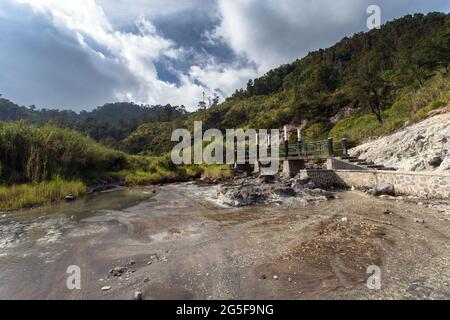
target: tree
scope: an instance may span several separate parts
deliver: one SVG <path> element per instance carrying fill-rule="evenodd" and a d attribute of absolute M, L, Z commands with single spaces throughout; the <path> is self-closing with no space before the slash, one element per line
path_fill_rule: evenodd
<path fill-rule="evenodd" d="M 401 63 L 399 71 L 395 79 L 402 85 L 415 85 L 418 83 L 420 87 L 424 86 L 426 80 L 427 80 L 433 76 L 433 72 L 429 65 L 429 58 L 424 50 L 421 49 L 416 51 L 408 50 L 400 57 Z"/>
<path fill-rule="evenodd" d="M 218 105 L 220 101 L 220 98 L 215 92 L 212 100 L 212 106 L 216 106 Z"/>
<path fill-rule="evenodd" d="M 384 70 L 381 66 L 381 62 L 375 57 L 368 55 L 362 59 L 360 67 L 356 77 L 351 82 L 354 88 L 353 94 L 356 101 L 356 104 L 368 106 L 371 111 L 376 117 L 380 124 L 383 122 L 382 115 L 383 108 L 390 102 L 390 95 L 393 87 L 392 84 L 392 72 L 389 70 Z"/>
<path fill-rule="evenodd" d="M 448 22 L 446 28 L 437 33 L 435 37 L 431 41 L 429 47 L 430 54 L 432 55 L 432 60 L 434 64 L 444 69 L 444 74 L 448 75 L 450 71 L 450 22 Z"/>
<path fill-rule="evenodd" d="M 205 101 L 199 101 L 198 104 L 198 109 L 201 110 L 205 110 L 207 109 L 207 105 Z"/>

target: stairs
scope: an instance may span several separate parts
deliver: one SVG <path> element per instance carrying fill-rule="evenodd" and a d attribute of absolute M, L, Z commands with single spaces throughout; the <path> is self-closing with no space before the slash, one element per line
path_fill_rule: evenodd
<path fill-rule="evenodd" d="M 395 168 L 385 167 L 384 165 L 380 164 L 376 164 L 370 161 L 368 161 L 364 159 L 360 159 L 355 157 L 349 156 L 342 156 L 337 158 L 337 159 L 350 163 L 350 164 L 362 167 L 364 169 L 374 170 L 387 171 L 396 171 L 396 169 Z"/>

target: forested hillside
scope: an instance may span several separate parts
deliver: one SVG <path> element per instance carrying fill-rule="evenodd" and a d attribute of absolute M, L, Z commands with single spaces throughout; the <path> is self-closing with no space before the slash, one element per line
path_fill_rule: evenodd
<path fill-rule="evenodd" d="M 303 133 L 306 139 L 322 139 L 330 135 L 339 138 L 345 136 L 356 144 L 368 136 L 388 133 L 402 126 L 407 121 L 416 121 L 420 110 L 435 108 L 448 103 L 450 90 L 449 79 L 450 55 L 450 16 L 440 13 L 431 13 L 426 15 L 407 16 L 384 25 L 381 29 L 357 34 L 350 38 L 346 38 L 330 48 L 310 53 L 304 58 L 270 71 L 259 79 L 250 80 L 246 88 L 237 91 L 223 103 L 204 111 L 200 111 L 166 124 L 144 124 L 123 142 L 127 151 L 157 153 L 169 150 L 170 130 L 180 127 L 192 128 L 193 120 L 203 120 L 205 129 L 212 127 L 221 129 L 240 127 L 265 128 L 279 128 L 288 123 L 304 126 Z"/>
<path fill-rule="evenodd" d="M 30 123 L 38 125 L 43 125 L 49 123 L 60 127 L 69 128 L 85 133 L 97 141 L 111 147 L 120 148 L 120 141 L 124 139 L 132 132 L 138 128 L 143 123 L 171 121 L 187 114 L 184 106 L 159 105 L 153 106 L 138 105 L 133 103 L 111 103 L 98 107 L 92 111 L 83 111 L 79 114 L 73 111 L 66 110 L 46 109 L 37 110 L 34 106 L 26 107 L 18 105 L 6 99 L 0 97 L 0 121 L 8 121 L 25 120 Z"/>

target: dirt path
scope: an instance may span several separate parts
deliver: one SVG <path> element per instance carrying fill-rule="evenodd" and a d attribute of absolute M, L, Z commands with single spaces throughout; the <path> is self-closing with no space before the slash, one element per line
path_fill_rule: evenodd
<path fill-rule="evenodd" d="M 0 299 L 130 299 L 136 290 L 141 290 L 145 299 L 376 299 L 384 298 L 415 299 L 450 298 L 450 226 L 449 215 L 441 210 L 430 208 L 406 201 L 374 198 L 360 193 L 348 192 L 338 193 L 339 199 L 321 202 L 299 209 L 285 209 L 275 206 L 261 206 L 235 209 L 221 208 L 206 200 L 211 188 L 196 189 L 192 186 L 176 185 L 159 188 L 154 196 L 150 188 L 104 194 L 80 204 L 65 204 L 57 208 L 42 209 L 13 217 L 3 217 L 0 222 L 9 238 L 0 249 Z M 81 290 L 66 289 L 67 268 L 71 264 L 81 268 Z M 381 290 L 369 290 L 366 285 L 368 265 L 380 266 L 381 272 Z M 109 269 L 124 267 L 120 276 L 109 275 Z M 424 219 L 425 223 L 416 223 L 415 218 Z M 111 287 L 107 292 L 100 289 L 106 286 Z"/>

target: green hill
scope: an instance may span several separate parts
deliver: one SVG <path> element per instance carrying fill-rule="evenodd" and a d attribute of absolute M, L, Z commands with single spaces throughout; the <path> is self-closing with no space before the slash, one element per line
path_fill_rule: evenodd
<path fill-rule="evenodd" d="M 279 128 L 286 124 L 303 124 L 305 139 L 323 139 L 330 135 L 336 138 L 347 137 L 354 143 L 358 143 L 368 136 L 388 133 L 402 126 L 405 122 L 418 120 L 419 111 L 426 108 L 430 109 L 448 103 L 450 54 L 450 16 L 442 13 L 432 13 L 425 15 L 419 14 L 406 16 L 386 24 L 380 29 L 356 34 L 350 38 L 346 38 L 329 48 L 310 53 L 306 57 L 270 71 L 259 79 L 250 80 L 246 88 L 237 91 L 223 103 L 204 111 L 199 111 L 164 124 L 144 124 L 122 142 L 126 151 L 156 154 L 170 150 L 170 133 L 173 129 L 182 127 L 191 128 L 193 120 L 202 120 L 205 128 L 217 128 L 221 129 L 241 127 L 262 128 Z"/>
<path fill-rule="evenodd" d="M 30 123 L 38 125 L 44 125 L 48 123 L 65 128 L 70 128 L 87 134 L 97 141 L 111 147 L 120 148 L 119 142 L 125 138 L 142 124 L 152 122 L 171 121 L 187 114 L 184 106 L 158 105 L 152 106 L 140 105 L 126 102 L 105 104 L 91 111 L 83 111 L 79 114 L 73 111 L 50 109 L 43 109 L 39 110 L 32 106 L 28 107 L 20 106 L 6 99 L 0 97 L 0 121 L 8 121 L 25 120 Z"/>

